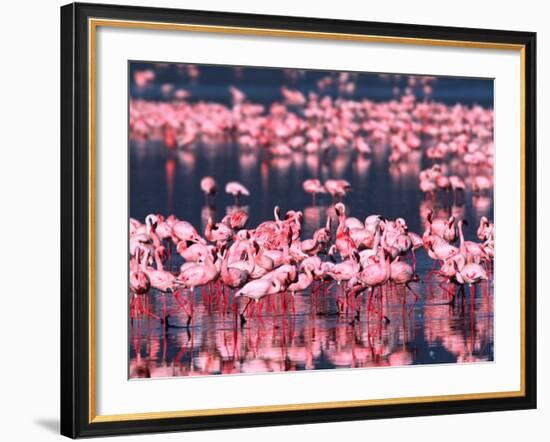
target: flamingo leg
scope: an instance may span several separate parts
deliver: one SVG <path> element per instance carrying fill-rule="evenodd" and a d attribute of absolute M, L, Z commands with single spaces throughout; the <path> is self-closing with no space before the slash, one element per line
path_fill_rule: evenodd
<path fill-rule="evenodd" d="M 243 327 L 246 322 L 246 319 L 245 314 L 252 300 L 252 298 L 249 298 L 249 299 L 243 310 L 240 314 L 241 327 Z"/>
<path fill-rule="evenodd" d="M 416 303 L 418 301 L 419 297 L 419 295 L 412 289 L 408 283 L 406 284 L 405 285 L 409 292 L 412 293 L 415 299 L 414 303 Z"/>

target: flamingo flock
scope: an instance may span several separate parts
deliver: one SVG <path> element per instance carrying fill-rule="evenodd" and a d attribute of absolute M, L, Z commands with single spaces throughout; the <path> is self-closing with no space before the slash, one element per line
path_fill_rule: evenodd
<path fill-rule="evenodd" d="M 438 194 L 452 196 L 454 202 L 460 202 L 466 191 L 472 192 L 474 204 L 481 206 L 493 187 L 494 148 L 493 137 L 493 110 L 476 105 L 468 106 L 460 104 L 448 105 L 434 101 L 419 100 L 410 87 L 393 100 L 380 102 L 341 96 L 337 98 L 322 95 L 323 89 L 306 94 L 283 86 L 280 92 L 282 100 L 273 102 L 268 106 L 250 101 L 244 92 L 233 86 L 228 86 L 233 105 L 201 101 L 192 102 L 188 97 L 171 101 L 155 101 L 136 99 L 130 100 L 130 137 L 135 140 L 163 140 L 167 148 L 177 148 L 185 152 L 192 152 L 200 145 L 223 149 L 230 141 L 257 155 L 261 152 L 271 157 L 275 166 L 303 154 L 310 158 L 353 153 L 359 162 L 368 164 L 370 158 L 389 148 L 388 163 L 391 172 L 407 170 L 419 164 L 419 153 L 432 165 L 417 172 L 419 189 L 432 199 Z M 345 179 L 330 179 L 322 185 L 314 178 L 304 183 L 304 190 L 312 195 L 313 201 L 319 194 L 329 193 L 335 202 L 352 189 Z M 234 195 L 236 202 L 249 192 L 245 189 L 232 188 L 229 183 L 226 191 Z M 432 77 L 411 77 L 413 87 L 418 82 L 431 88 Z M 146 71 L 141 75 L 149 78 Z M 345 82 L 354 81 L 346 77 Z"/>
<path fill-rule="evenodd" d="M 395 90 L 393 99 L 382 101 L 359 96 L 357 73 L 327 74 L 306 91 L 294 83 L 304 74 L 294 70 L 282 71 L 289 83 L 278 88 L 271 102 L 254 102 L 241 86 L 227 85 L 227 99 L 212 102 L 193 96 L 203 68 L 190 65 L 176 66 L 189 81 L 189 89 L 162 83 L 160 100 L 130 98 L 130 137 L 140 161 L 145 161 L 148 149 L 165 148 L 168 203 L 164 210 L 154 203 L 145 218 L 130 219 L 129 252 L 129 296 L 132 324 L 154 323 L 164 330 L 164 348 L 169 330 L 194 342 L 200 329 L 223 334 L 214 351 L 220 358 L 207 354 L 200 373 L 241 371 L 270 371 L 267 361 L 285 371 L 294 363 L 312 367 L 312 358 L 327 357 L 334 366 L 360 366 L 364 363 L 403 365 L 417 358 L 409 347 L 387 353 L 389 344 L 382 342 L 382 330 L 407 340 L 408 331 L 394 324 L 410 316 L 418 301 L 427 320 L 424 339 L 434 347 L 442 343 L 459 360 L 473 360 L 474 345 L 470 337 L 463 343 L 450 320 L 470 299 L 471 329 L 484 326 L 483 334 L 492 339 L 492 325 L 475 322 L 477 303 L 489 315 L 495 241 L 494 223 L 490 219 L 493 189 L 494 146 L 492 109 L 475 105 L 437 103 L 432 97 L 436 77 L 408 76 L 405 89 Z M 382 196 L 405 189 L 420 200 L 419 217 L 411 215 L 410 204 L 401 212 L 391 200 L 387 211 L 377 200 L 374 209 L 360 195 L 376 193 L 381 182 L 390 187 Z M 286 341 L 289 324 L 302 323 L 304 315 L 312 315 L 312 324 L 322 321 L 347 325 L 337 339 L 325 337 L 322 351 L 316 345 L 328 331 L 318 326 L 289 333 L 305 333 L 306 349 Z M 175 173 L 176 166 L 185 172 L 184 193 L 196 188 L 205 196 L 201 215 L 180 220 L 181 211 L 174 203 L 183 184 Z M 145 91 L 157 83 L 160 67 L 133 72 L 134 84 Z M 284 200 L 283 191 L 301 193 L 312 199 L 310 205 Z M 215 212 L 223 193 L 234 201 L 223 214 Z M 238 358 L 241 339 L 254 350 L 243 361 Z M 235 156 L 239 171 L 232 165 L 218 175 L 218 164 Z M 269 195 L 272 177 L 283 181 L 276 199 Z M 272 331 L 270 344 L 263 321 L 277 322 L 280 332 Z M 386 165 L 390 180 L 368 180 L 369 176 L 381 174 Z M 134 370 L 154 370 L 141 364 L 137 348 Z M 230 346 L 226 332 L 216 328 L 233 323 Z M 257 203 L 268 196 L 262 207 L 263 218 L 258 218 Z M 396 316 L 395 303 L 403 305 L 403 317 Z M 223 365 L 229 358 L 236 363 L 230 368 Z M 379 75 L 383 81 L 392 81 L 393 76 Z M 233 69 L 237 80 L 244 70 Z M 274 215 L 264 215 L 270 206 Z M 206 160 L 209 167 L 198 170 Z M 257 170 L 261 179 L 252 178 Z"/>
<path fill-rule="evenodd" d="M 156 317 L 162 323 L 169 327 L 167 307 L 160 316 L 145 310 L 141 298 L 150 294 L 153 288 L 163 299 L 172 294 L 188 316 L 188 326 L 192 318 L 190 303 L 196 289 L 214 288 L 230 295 L 234 310 L 239 313 L 241 326 L 245 325 L 251 302 L 256 304 L 262 299 L 283 294 L 309 293 L 315 297 L 314 284 L 336 287 L 336 314 L 350 308 L 354 310 L 353 322 L 360 320 L 360 304 L 356 299 L 364 295 L 370 299 L 383 296 L 384 285 L 404 286 L 413 297 L 418 297 L 411 284 L 421 280 L 416 270 L 416 253 L 422 249 L 434 262 L 432 271 L 426 277 L 439 276 L 450 286 L 449 302 L 454 302 L 455 288 L 471 287 L 489 279 L 494 256 L 494 224 L 485 217 L 481 218 L 477 233 L 478 241 L 465 241 L 463 231 L 467 224 L 463 219 L 433 217 L 431 210 L 426 217 L 425 231 L 421 235 L 409 230 L 404 218 L 389 220 L 378 214 L 369 215 L 363 220 L 349 215 L 344 203 L 340 201 L 332 206 L 334 217 L 328 216 L 325 224 L 306 239 L 302 234 L 303 212 L 291 210 L 282 215 L 278 206 L 274 207 L 272 218 L 248 229 L 249 214 L 243 209 L 238 209 L 218 222 L 209 217 L 203 232 L 199 232 L 192 224 L 173 215 L 149 214 L 143 222 L 130 219 L 130 289 L 134 311 Z M 336 180 L 322 184 L 306 179 L 303 190 L 313 194 L 340 188 L 344 193 L 349 183 Z M 207 198 L 215 195 L 218 186 L 213 177 L 204 177 L 199 185 Z M 225 190 L 236 197 L 250 194 L 239 182 L 229 182 Z M 165 268 L 172 254 L 177 254 L 184 263 L 177 269 Z M 245 304 L 237 309 L 238 302 Z"/>

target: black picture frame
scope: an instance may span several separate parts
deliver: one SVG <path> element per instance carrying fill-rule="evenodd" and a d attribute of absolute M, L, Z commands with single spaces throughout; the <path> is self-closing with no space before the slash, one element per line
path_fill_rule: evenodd
<path fill-rule="evenodd" d="M 229 428 L 433 415 L 536 408 L 536 107 L 536 33 L 525 32 L 322 19 L 140 7 L 72 3 L 61 8 L 61 433 L 70 438 L 123 434 Z M 90 17 L 123 20 L 276 29 L 325 33 L 339 33 L 472 42 L 522 45 L 524 49 L 525 112 L 524 229 L 525 234 L 524 279 L 525 301 L 524 396 L 367 406 L 363 407 L 332 408 L 209 416 L 90 422 L 89 369 L 89 237 L 89 160 L 87 147 L 90 135 L 88 125 L 89 112 L 88 91 L 88 21 Z"/>

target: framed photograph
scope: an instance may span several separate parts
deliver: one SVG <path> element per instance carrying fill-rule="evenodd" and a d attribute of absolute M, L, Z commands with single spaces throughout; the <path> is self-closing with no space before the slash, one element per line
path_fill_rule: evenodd
<path fill-rule="evenodd" d="M 70 437 L 228 428 L 536 408 L 536 250 L 535 33 L 73 3 L 61 7 L 61 195 L 62 199 L 61 264 L 61 433 Z"/>

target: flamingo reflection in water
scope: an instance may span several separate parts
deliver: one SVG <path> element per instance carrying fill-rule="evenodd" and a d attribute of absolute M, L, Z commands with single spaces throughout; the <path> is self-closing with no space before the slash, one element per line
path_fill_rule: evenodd
<path fill-rule="evenodd" d="M 431 276 L 421 283 L 412 263 L 413 237 L 421 236 L 410 231 L 404 218 L 389 220 L 380 215 L 367 216 L 364 223 L 346 214 L 348 208 L 341 202 L 329 211 L 325 226 L 317 230 L 311 239 L 302 239 L 302 213 L 290 210 L 281 218 L 279 207 L 274 209 L 274 220 L 265 222 L 256 227 L 246 228 L 247 215 L 241 208 L 217 224 L 210 218 L 202 236 L 188 223 L 169 216 L 169 223 L 159 213 L 148 216 L 145 230 L 139 222 L 133 219 L 133 240 L 139 244 L 131 258 L 131 301 L 134 320 L 139 324 L 140 342 L 145 333 L 166 340 L 182 335 L 178 330 L 185 327 L 187 337 L 197 332 L 208 333 L 212 328 L 232 329 L 235 335 L 254 336 L 254 341 L 245 339 L 235 353 L 264 352 L 272 345 L 285 355 L 282 360 L 246 359 L 245 365 L 215 357 L 214 349 L 204 350 L 213 338 L 205 337 L 205 343 L 187 342 L 192 348 L 183 360 L 190 364 L 198 363 L 211 373 L 230 369 L 241 372 L 260 369 L 270 371 L 338 366 L 370 366 L 409 362 L 419 363 L 414 353 L 407 349 L 415 337 L 407 326 L 415 312 L 441 304 L 450 309 L 464 307 L 464 285 L 470 286 L 469 316 L 474 317 L 480 299 L 474 287 L 483 283 L 482 298 L 490 296 L 489 276 L 492 270 L 493 223 L 484 217 L 477 228 L 481 242 L 463 240 L 464 220 L 459 220 L 456 228 L 454 218 L 436 218 L 429 211 L 423 236 L 425 255 L 418 271 Z M 184 260 L 178 271 L 164 269 L 167 244 L 175 246 L 179 258 Z M 352 348 L 349 341 L 344 339 L 344 346 L 329 331 L 354 335 Z M 470 354 L 455 355 L 456 359 L 472 360 L 475 346 L 470 342 L 465 348 Z M 420 297 L 417 293 L 424 283 L 437 301 Z M 159 225 L 172 227 L 172 233 L 159 238 L 155 231 Z M 149 363 L 146 368 L 133 367 L 136 374 L 153 373 L 156 365 Z M 310 349 L 323 334 L 328 342 L 313 353 Z M 425 273 L 431 257 L 441 270 Z M 463 303 L 456 304 L 454 290 L 450 286 L 459 288 Z M 366 230 L 364 235 L 351 235 L 349 227 Z M 334 233 L 330 213 L 337 215 L 338 225 Z M 268 329 L 276 343 L 265 344 Z M 188 375 L 196 373 L 196 367 L 188 365 L 185 370 Z M 390 338 L 395 333 L 403 337 L 393 342 Z M 407 299 L 408 294 L 415 295 L 412 304 Z M 302 342 L 307 336 L 315 342 Z M 361 313 L 361 306 L 366 303 L 365 313 Z M 200 362 L 208 356 L 209 362 Z"/>

